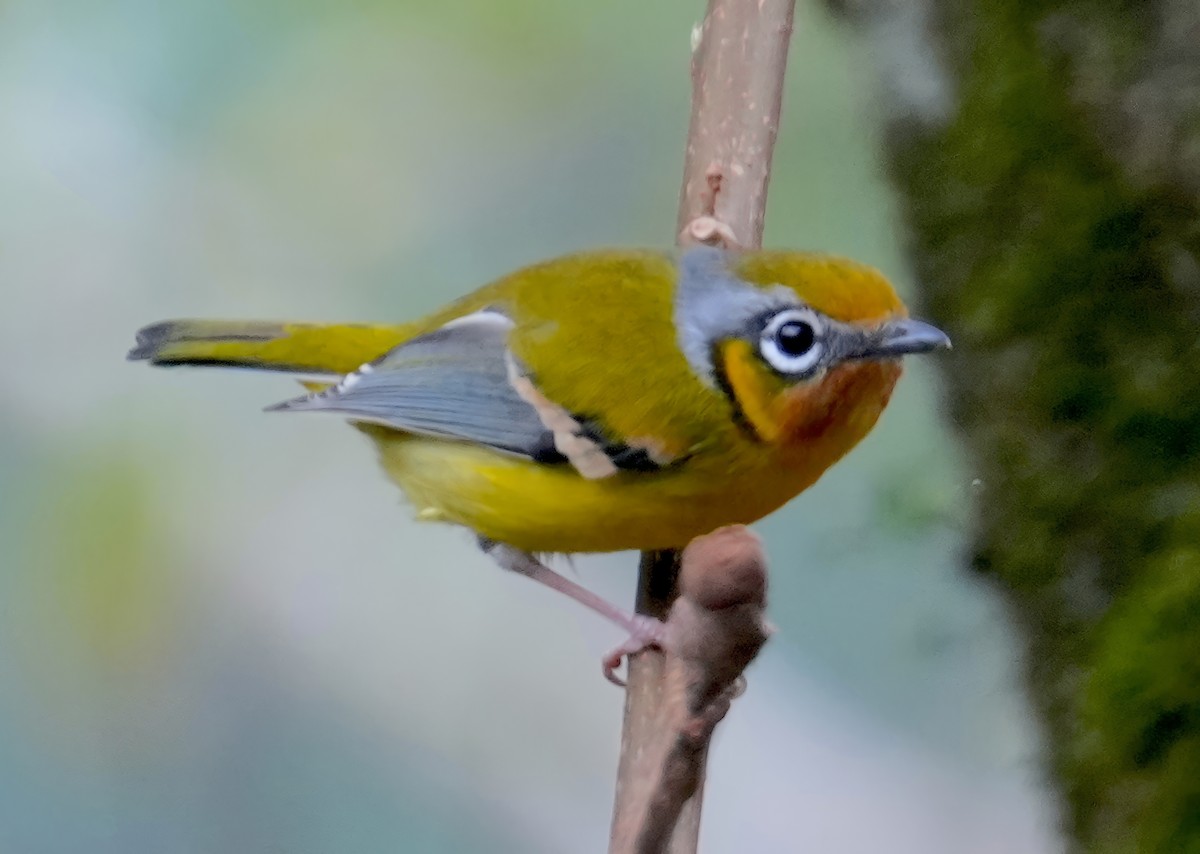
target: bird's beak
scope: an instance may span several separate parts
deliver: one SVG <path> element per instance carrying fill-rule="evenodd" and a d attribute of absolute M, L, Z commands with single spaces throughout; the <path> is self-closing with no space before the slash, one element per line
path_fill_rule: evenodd
<path fill-rule="evenodd" d="M 923 353 L 951 348 L 951 341 L 947 334 L 931 324 L 913 319 L 905 318 L 885 323 L 866 337 L 858 351 L 851 354 L 851 358 L 875 359 L 884 358 L 893 358 L 905 355 Z"/>

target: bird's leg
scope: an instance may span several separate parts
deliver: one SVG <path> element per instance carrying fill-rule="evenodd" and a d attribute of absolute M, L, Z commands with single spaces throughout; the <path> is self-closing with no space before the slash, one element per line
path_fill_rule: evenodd
<path fill-rule="evenodd" d="M 481 536 L 479 540 L 480 547 L 504 569 L 520 574 L 566 595 L 630 633 L 628 639 L 606 655 L 602 661 L 604 675 L 613 683 L 621 686 L 625 684 L 614 672 L 624 658 L 650 647 L 661 646 L 664 638 L 664 623 L 652 617 L 629 613 L 600 596 L 556 572 L 529 553 Z"/>

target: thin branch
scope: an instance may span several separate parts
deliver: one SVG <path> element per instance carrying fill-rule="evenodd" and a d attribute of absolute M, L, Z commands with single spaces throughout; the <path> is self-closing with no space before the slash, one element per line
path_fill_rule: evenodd
<path fill-rule="evenodd" d="M 692 79 L 692 109 L 677 227 L 680 243 L 717 241 L 749 247 L 760 247 L 772 154 L 778 129 L 787 54 L 792 28 L 794 0 L 709 0 L 706 17 L 693 34 Z M 652 751 L 671 737 L 673 723 L 666 712 L 668 670 L 663 652 L 648 650 L 631 658 L 613 820 L 613 852 L 619 851 L 617 833 L 646 809 L 640 781 L 659 778 Z M 671 552 L 644 552 L 639 571 L 638 612 L 663 618 L 677 595 L 678 554 Z M 703 746 L 696 754 L 694 792 L 681 807 L 667 851 L 671 854 L 694 854 L 697 848 L 705 753 Z"/>
<path fill-rule="evenodd" d="M 692 63 L 693 101 L 677 227 L 682 234 L 697 217 L 711 216 L 730 227 L 743 247 L 761 246 L 766 201 L 773 151 L 778 129 L 788 48 L 792 31 L 794 0 L 711 0 L 704 22 L 699 29 Z"/>

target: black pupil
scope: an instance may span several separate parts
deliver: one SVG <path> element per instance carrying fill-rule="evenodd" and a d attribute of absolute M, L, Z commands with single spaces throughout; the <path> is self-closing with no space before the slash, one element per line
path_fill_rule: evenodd
<path fill-rule="evenodd" d="M 802 321 L 788 321 L 779 327 L 776 334 L 776 339 L 781 352 L 791 356 L 800 356 L 810 350 L 815 341 L 815 334 L 811 325 Z"/>

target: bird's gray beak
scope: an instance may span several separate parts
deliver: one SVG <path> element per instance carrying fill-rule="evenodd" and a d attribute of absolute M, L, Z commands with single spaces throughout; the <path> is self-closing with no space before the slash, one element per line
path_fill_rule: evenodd
<path fill-rule="evenodd" d="M 926 322 L 907 318 L 888 322 L 873 332 L 863 341 L 860 349 L 851 354 L 851 358 L 874 359 L 899 357 L 904 355 L 925 353 L 937 350 L 950 349 L 952 345 L 949 337 L 945 332 Z"/>

